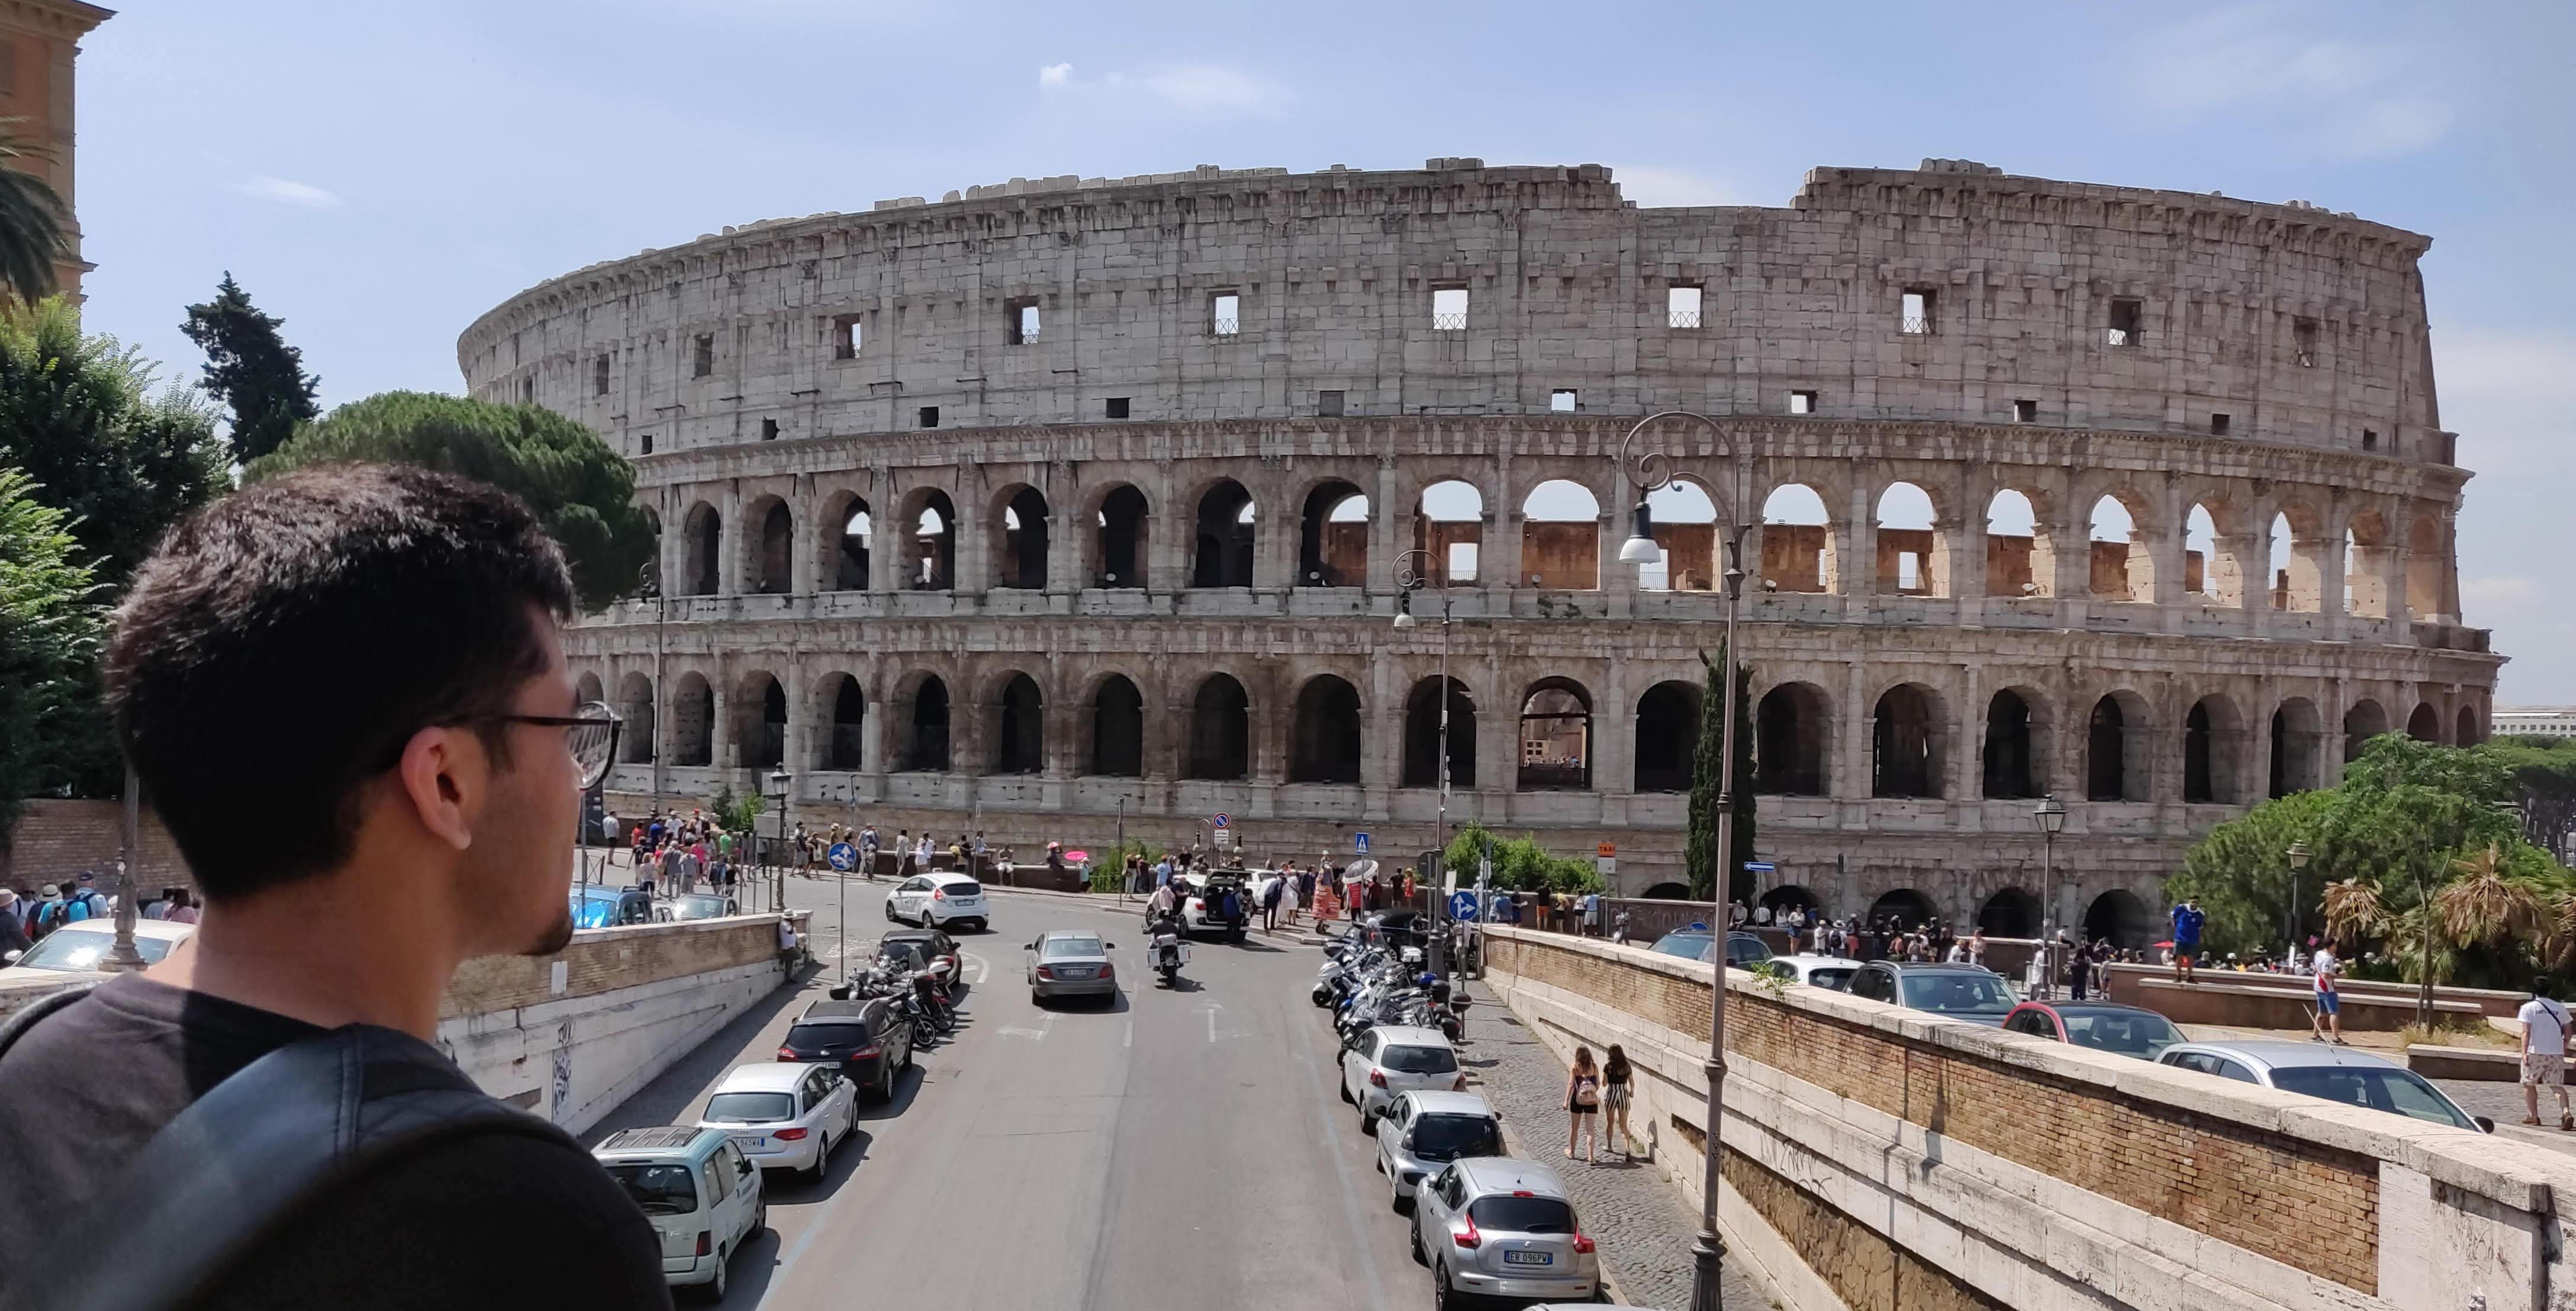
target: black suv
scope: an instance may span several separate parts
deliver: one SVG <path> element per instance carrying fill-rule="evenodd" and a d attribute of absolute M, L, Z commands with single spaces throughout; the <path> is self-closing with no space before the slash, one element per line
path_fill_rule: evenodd
<path fill-rule="evenodd" d="M 1853 995 L 1991 1027 L 1999 1027 L 2018 1002 L 2001 976 L 1983 967 L 1961 963 L 1920 963 L 1881 960 L 1869 962 L 1850 976 L 1848 989 Z"/>
<path fill-rule="evenodd" d="M 776 1059 L 785 1062 L 826 1063 L 837 1065 L 872 1101 L 890 1100 L 898 1073 L 912 1062 L 915 1037 L 912 1021 L 891 998 L 864 998 L 848 1000 L 819 1000 L 811 1004 L 790 1029 Z"/>

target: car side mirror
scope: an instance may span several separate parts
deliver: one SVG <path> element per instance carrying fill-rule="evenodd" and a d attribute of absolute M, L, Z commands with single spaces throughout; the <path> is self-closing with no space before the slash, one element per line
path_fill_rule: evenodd
<path fill-rule="evenodd" d="M 1104 943 L 1104 950 L 1113 950 L 1117 949 L 1117 944 L 1113 943 Z"/>
<path fill-rule="evenodd" d="M 1037 950 L 1038 944 L 1033 940 L 1025 945 L 1024 950 L 1033 951 Z"/>
<path fill-rule="evenodd" d="M 13 964 L 20 959 L 24 952 L 14 949 L 0 955 L 0 964 Z"/>
<path fill-rule="evenodd" d="M 2471 1120 L 2481 1132 L 2491 1134 L 2495 1132 L 2495 1123 L 2491 1118 L 2483 1116 L 2474 1116 Z"/>

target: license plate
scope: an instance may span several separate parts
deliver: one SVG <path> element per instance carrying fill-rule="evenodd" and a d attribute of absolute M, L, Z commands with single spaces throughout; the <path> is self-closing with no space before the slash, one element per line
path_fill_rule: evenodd
<path fill-rule="evenodd" d="M 1549 1266 L 1554 1262 L 1552 1253 L 1533 1251 L 1507 1251 L 1503 1253 L 1504 1264 L 1523 1266 Z"/>
<path fill-rule="evenodd" d="M 738 1147 L 748 1151 L 765 1149 L 768 1145 L 769 1141 L 765 1135 L 746 1136 L 734 1134 L 733 1138 Z"/>
<path fill-rule="evenodd" d="M 1088 967 L 1062 967 L 1057 971 L 1060 978 L 1070 980 L 1084 980 L 1092 978 L 1094 971 Z"/>

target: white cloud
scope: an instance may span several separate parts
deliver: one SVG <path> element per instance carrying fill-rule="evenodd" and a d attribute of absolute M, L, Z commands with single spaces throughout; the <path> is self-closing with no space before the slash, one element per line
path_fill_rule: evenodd
<path fill-rule="evenodd" d="M 233 185 L 237 192 L 258 199 L 299 208 L 319 210 L 334 210 L 344 207 L 346 202 L 337 194 L 320 186 L 269 176 L 261 176 Z"/>
<path fill-rule="evenodd" d="M 1042 66 L 1039 71 L 1038 84 L 1042 90 L 1064 89 L 1071 84 L 1073 65 L 1067 62 Z"/>
<path fill-rule="evenodd" d="M 2433 84 L 2433 73 L 2414 53 L 2398 42 L 2373 42 L 2299 32 L 2271 5 L 2217 11 L 2148 32 L 2127 52 L 2126 106 L 2172 126 L 2191 125 L 2225 112 L 2271 122 L 2322 152 L 2345 158 L 2372 158 L 2409 153 L 2436 142 L 2451 126 L 2457 112 Z"/>
<path fill-rule="evenodd" d="M 1612 165 L 1612 174 L 1624 198 L 1640 206 L 1653 208 L 1724 205 L 1744 203 L 1730 186 L 1716 178 L 1684 169 L 1645 165 Z"/>

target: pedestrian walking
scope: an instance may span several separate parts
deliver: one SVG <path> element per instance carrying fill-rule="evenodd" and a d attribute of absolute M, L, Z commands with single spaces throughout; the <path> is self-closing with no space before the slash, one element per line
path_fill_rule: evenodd
<path fill-rule="evenodd" d="M 1265 933 L 1276 932 L 1279 909 L 1286 885 L 1286 877 L 1279 876 L 1271 879 L 1262 894 L 1262 908 Z"/>
<path fill-rule="evenodd" d="M 1606 1147 L 1615 1152 L 1622 1151 L 1619 1145 L 1623 1140 L 1628 1144 L 1623 1153 L 1632 1161 L 1635 1155 L 1635 1138 L 1626 1118 L 1631 1101 L 1633 1072 L 1620 1044 L 1613 1043 L 1608 1046 L 1602 1068 L 1603 1083 L 1602 1100 L 1605 1121 L 1603 1138 Z"/>
<path fill-rule="evenodd" d="M 2576 1130 L 2576 1113 L 2572 1113 L 2564 1075 L 2569 1012 L 2562 1004 L 2544 995 L 2550 980 L 2544 975 L 2533 979 L 2531 998 L 2519 1008 L 2517 1017 L 2522 1026 L 2520 1081 L 2526 1105 L 2525 1125 L 2539 1125 L 2538 1096 L 2541 1085 L 2553 1087 L 2559 1112 L 2558 1127 L 2563 1131 Z"/>
<path fill-rule="evenodd" d="M 2320 945 L 2313 958 L 2311 968 L 2314 978 L 2315 1010 L 2312 1016 L 2312 1039 L 2330 1042 L 2347 1046 L 2340 1033 L 2339 1006 L 2339 963 L 2334 952 L 2334 941 L 2329 938 Z"/>
<path fill-rule="evenodd" d="M 861 867 L 868 881 L 874 882 L 881 839 L 873 823 L 863 826 L 858 843 Z"/>
<path fill-rule="evenodd" d="M 1602 1079 L 1588 1046 L 1578 1045 L 1568 1080 L 1566 1107 L 1570 1117 L 1568 1146 L 1565 1153 L 1568 1159 L 1577 1159 L 1577 1142 L 1582 1145 L 1586 1158 L 1597 1162 L 1596 1134 L 1601 1096 Z"/>

